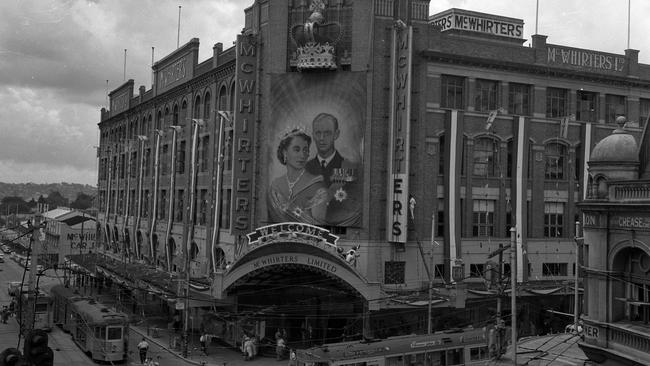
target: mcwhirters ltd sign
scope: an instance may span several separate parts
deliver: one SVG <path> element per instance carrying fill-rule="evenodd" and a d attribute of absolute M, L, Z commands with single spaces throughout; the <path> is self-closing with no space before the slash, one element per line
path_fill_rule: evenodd
<path fill-rule="evenodd" d="M 441 31 L 460 30 L 518 39 L 523 39 L 523 35 L 524 25 L 523 20 L 512 18 L 499 16 L 460 9 L 453 8 L 434 15 L 430 19 L 430 23 L 438 27 Z"/>
<path fill-rule="evenodd" d="M 336 243 L 339 238 L 328 231 L 319 227 L 307 224 L 295 222 L 286 222 L 284 223 L 270 225 L 258 228 L 253 232 L 247 234 L 250 245 L 260 245 L 269 244 L 277 242 L 314 242 L 319 244 L 323 243 L 335 247 Z"/>

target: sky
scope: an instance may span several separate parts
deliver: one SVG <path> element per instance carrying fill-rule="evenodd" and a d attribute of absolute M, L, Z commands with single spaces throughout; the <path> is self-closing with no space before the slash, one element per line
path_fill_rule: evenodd
<path fill-rule="evenodd" d="M 155 61 L 159 60 L 176 49 L 178 38 L 182 46 L 192 38 L 200 39 L 199 62 L 210 58 L 214 43 L 222 42 L 225 48 L 229 48 L 244 25 L 244 9 L 252 4 L 252 0 L 0 0 L 0 122 L 0 182 L 19 183 L 70 183 L 97 184 L 97 166 L 96 151 L 100 110 L 107 105 L 107 93 L 129 79 L 134 79 L 136 92 L 141 84 L 151 89 L 151 59 L 153 46 Z M 547 43 L 622 54 L 628 45 L 628 0 L 539 0 L 538 33 L 548 36 Z M 536 0 L 431 0 L 430 15 L 452 8 L 458 8 L 505 16 L 524 20 L 524 37 L 527 41 L 535 31 Z M 650 65 L 650 23 L 641 15 L 650 13 L 650 1 L 631 0 L 630 48 L 640 50 L 639 61 Z M 177 31 L 180 5 L 180 32 Z"/>

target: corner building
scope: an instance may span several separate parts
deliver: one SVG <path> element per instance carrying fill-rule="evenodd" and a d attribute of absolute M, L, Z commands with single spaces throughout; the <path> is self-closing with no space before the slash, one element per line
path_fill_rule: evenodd
<path fill-rule="evenodd" d="M 214 305 L 230 315 L 219 328 L 225 340 L 236 342 L 244 329 L 263 337 L 285 327 L 290 341 L 332 342 L 353 335 L 382 336 L 426 331 L 429 280 L 433 276 L 433 330 L 464 324 L 483 325 L 496 317 L 496 296 L 501 287 L 493 268 L 507 275 L 511 268 L 488 255 L 510 242 L 510 227 L 516 227 L 512 251 L 516 256 L 521 329 L 524 335 L 562 329 L 570 320 L 549 316 L 545 309 L 573 312 L 572 282 L 576 271 L 574 224 L 580 217 L 577 205 L 587 193 L 585 164 L 595 143 L 612 132 L 616 116 L 627 115 L 628 128 L 639 133 L 650 115 L 650 66 L 639 64 L 637 49 L 614 54 L 549 43 L 545 35 L 533 35 L 530 46 L 523 44 L 523 20 L 455 8 L 429 17 L 429 1 L 351 1 L 258 0 L 245 10 L 245 26 L 232 49 L 217 43 L 212 56 L 199 63 L 198 39 L 193 39 L 153 65 L 154 82 L 150 90 L 141 85 L 136 95 L 132 79 L 110 93 L 110 108 L 101 110 L 99 159 L 100 251 L 120 260 L 151 266 L 178 279 L 188 269 L 196 288 L 208 289 Z M 328 148 L 313 120 L 327 119 L 330 139 L 341 157 L 318 170 L 310 166 L 319 148 Z M 311 137 L 308 154 L 302 146 L 292 156 L 281 141 L 304 141 L 303 132 Z M 189 308 L 195 318 L 207 312 L 198 301 Z"/>

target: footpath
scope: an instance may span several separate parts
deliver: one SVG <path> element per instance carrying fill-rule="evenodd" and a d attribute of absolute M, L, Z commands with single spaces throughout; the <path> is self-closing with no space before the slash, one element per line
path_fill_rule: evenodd
<path fill-rule="evenodd" d="M 272 357 L 263 356 L 259 355 L 252 360 L 246 361 L 240 352 L 232 348 L 219 343 L 215 339 L 208 345 L 207 350 L 208 355 L 205 355 L 200 348 L 199 335 L 197 334 L 191 335 L 188 341 L 188 356 L 183 358 L 179 334 L 169 330 L 150 325 L 141 324 L 129 326 L 131 330 L 130 339 L 139 341 L 143 337 L 153 346 L 161 349 L 168 354 L 164 358 L 159 360 L 160 366 L 170 366 L 166 364 L 171 358 L 178 361 L 172 365 L 183 363 L 195 365 L 218 366 L 237 366 L 288 365 L 289 360 L 283 360 L 279 361 Z M 150 355 L 156 360 L 156 355 Z M 133 353 L 137 353 L 136 349 Z"/>

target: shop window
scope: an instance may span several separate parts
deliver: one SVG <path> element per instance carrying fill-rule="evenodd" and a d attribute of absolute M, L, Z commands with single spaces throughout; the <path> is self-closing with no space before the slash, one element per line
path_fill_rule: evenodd
<path fill-rule="evenodd" d="M 567 276 L 568 274 L 567 269 L 568 271 L 568 264 L 566 263 L 543 263 L 542 266 L 542 275 L 545 276 Z"/>
<path fill-rule="evenodd" d="M 567 156 L 566 148 L 564 145 L 557 143 L 551 143 L 546 145 L 545 150 L 545 178 L 549 180 L 563 180 L 565 177 L 564 171 L 565 169 L 565 163 L 567 160 Z"/>
<path fill-rule="evenodd" d="M 475 199 L 473 202 L 473 236 L 476 237 L 492 236 L 494 227 L 494 210 L 495 204 L 493 200 L 479 200 Z"/>
<path fill-rule="evenodd" d="M 464 109 L 465 105 L 464 101 L 465 95 L 465 78 L 456 76 L 447 75 L 443 75 L 441 79 L 442 92 L 441 95 L 442 96 L 441 107 L 455 109 Z"/>
<path fill-rule="evenodd" d="M 578 121 L 595 122 L 597 121 L 597 109 L 598 93 L 583 91 L 577 91 L 577 101 L 576 118 Z"/>
<path fill-rule="evenodd" d="M 606 95 L 606 105 L 605 112 L 606 116 L 605 123 L 615 123 L 616 117 L 626 114 L 625 101 L 625 97 L 617 95 Z"/>
<path fill-rule="evenodd" d="M 478 111 L 492 111 L 498 108 L 497 104 L 498 96 L 498 82 L 491 80 L 477 79 L 475 83 L 475 109 Z"/>
<path fill-rule="evenodd" d="M 498 156 L 498 142 L 490 138 L 480 138 L 475 141 L 473 155 L 473 173 L 475 176 L 486 177 L 493 177 L 497 175 L 496 168 L 499 165 L 495 162 Z"/>
<path fill-rule="evenodd" d="M 522 115 L 526 116 L 531 114 L 530 112 L 531 86 L 526 84 L 510 83 L 509 86 L 508 113 L 515 115 Z"/>
<path fill-rule="evenodd" d="M 384 284 L 403 284 L 405 281 L 405 262 L 401 261 L 385 261 L 385 269 L 384 274 L 385 272 Z"/>
<path fill-rule="evenodd" d="M 484 264 L 470 264 L 470 277 L 474 277 L 475 278 L 479 277 L 483 277 L 484 271 Z"/>
<path fill-rule="evenodd" d="M 546 91 L 546 116 L 550 118 L 558 118 L 567 116 L 568 97 L 568 93 L 566 89 L 548 87 Z"/>
<path fill-rule="evenodd" d="M 546 202 L 544 205 L 544 237 L 550 238 L 553 237 L 563 237 L 563 226 L 564 202 Z"/>

